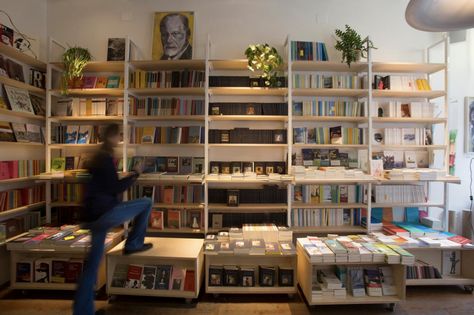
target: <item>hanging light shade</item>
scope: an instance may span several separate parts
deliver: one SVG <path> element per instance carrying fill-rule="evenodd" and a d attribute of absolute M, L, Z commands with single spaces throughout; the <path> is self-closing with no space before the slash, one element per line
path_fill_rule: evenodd
<path fill-rule="evenodd" d="M 410 0 L 405 13 L 406 20 L 409 25 L 416 29 L 425 31 L 438 32 L 452 31 L 473 28 L 474 26 L 474 0 Z"/>

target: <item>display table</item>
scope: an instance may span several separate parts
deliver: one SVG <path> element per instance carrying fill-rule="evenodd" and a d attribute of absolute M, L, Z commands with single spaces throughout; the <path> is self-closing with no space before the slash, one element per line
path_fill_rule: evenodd
<path fill-rule="evenodd" d="M 107 253 L 107 292 L 108 296 L 119 295 L 151 296 L 160 297 L 166 297 L 185 298 L 188 303 L 193 299 L 198 297 L 202 282 L 204 259 L 202 239 L 179 238 L 163 238 L 147 237 L 145 241 L 153 244 L 153 248 L 147 251 L 125 256 L 122 254 L 125 241 L 119 244 Z M 166 277 L 167 284 L 172 283 L 172 285 L 156 289 L 154 283 L 158 284 L 158 272 L 156 272 L 153 276 L 156 281 L 152 280 L 151 288 L 146 288 L 140 275 L 139 281 L 139 287 L 129 284 L 131 276 L 131 271 L 125 270 L 128 275 L 123 287 L 118 286 L 116 282 L 117 272 L 116 267 L 120 265 L 157 268 L 157 270 L 162 270 L 162 267 L 172 266 Z M 173 272 L 179 270 L 185 270 L 186 275 L 193 275 L 193 284 L 185 283 L 184 288 L 176 289 L 173 286 Z M 192 291 L 188 289 L 192 287 Z"/>
<path fill-rule="evenodd" d="M 10 252 L 10 288 L 24 290 L 76 290 L 76 283 L 69 283 L 66 279 L 62 284 L 60 279 L 59 281 L 53 281 L 55 271 L 52 265 L 56 261 L 62 261 L 66 262 L 73 261 L 80 261 L 83 265 L 88 253 L 88 247 L 79 247 L 61 246 L 38 244 L 38 246 L 31 246 L 28 248 L 14 248 L 11 244 L 7 243 L 7 248 Z M 31 275 L 33 279 L 38 271 L 34 263 L 40 260 L 46 261 L 50 263 L 49 270 L 49 282 L 38 282 L 34 281 L 28 282 L 23 282 L 18 279 L 20 273 L 17 269 L 20 264 L 26 262 L 32 262 Z M 97 281 L 95 287 L 96 291 L 100 290 L 106 283 L 106 269 L 105 260 L 102 261 L 99 267 Z M 117 245 L 123 239 L 123 230 L 115 233 L 113 239 L 105 246 L 105 252 Z M 62 274 L 67 280 L 67 271 L 58 269 L 55 274 Z"/>
<path fill-rule="evenodd" d="M 398 264 L 390 264 L 371 262 L 359 262 L 317 263 L 312 263 L 306 254 L 304 249 L 298 243 L 297 248 L 298 263 L 297 266 L 297 273 L 298 283 L 309 306 L 318 305 L 330 305 L 353 304 L 388 304 L 392 311 L 396 303 L 405 299 L 406 292 L 405 285 L 406 270 L 404 265 Z M 387 266 L 392 268 L 392 273 L 396 290 L 396 295 L 368 296 L 354 297 L 348 291 L 346 296 L 342 297 L 330 296 L 324 296 L 313 298 L 313 268 L 324 270 L 336 266 L 351 267 L 369 267 Z"/>

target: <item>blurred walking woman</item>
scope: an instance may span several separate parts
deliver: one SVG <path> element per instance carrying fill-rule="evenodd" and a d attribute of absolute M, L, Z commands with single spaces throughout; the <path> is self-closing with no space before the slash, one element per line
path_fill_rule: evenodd
<path fill-rule="evenodd" d="M 120 141 L 120 130 L 118 124 L 111 124 L 105 128 L 103 136 L 104 141 L 99 150 L 94 156 L 87 167 L 91 175 L 91 179 L 87 185 L 84 202 L 85 227 L 91 230 L 92 235 L 90 251 L 80 280 L 77 289 L 73 309 L 73 315 L 94 315 L 94 289 L 97 278 L 98 269 L 104 252 L 104 244 L 107 232 L 112 228 L 118 226 L 131 219 L 135 219 L 135 223 L 125 243 L 124 250 L 125 255 L 150 249 L 153 244 L 143 244 L 152 203 L 150 199 L 146 198 L 125 202 L 121 202 L 120 194 L 127 190 L 135 181 L 141 172 L 142 165 L 136 165 L 129 176 L 119 179 L 113 160 L 113 151 Z M 96 314 L 105 313 L 101 311 Z"/>

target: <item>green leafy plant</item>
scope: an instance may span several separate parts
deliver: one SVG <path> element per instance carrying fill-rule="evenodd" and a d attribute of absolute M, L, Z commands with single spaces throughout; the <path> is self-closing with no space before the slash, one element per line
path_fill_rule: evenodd
<path fill-rule="evenodd" d="M 67 94 L 70 83 L 76 81 L 74 80 L 82 79 L 83 73 L 84 68 L 89 61 L 91 61 L 92 57 L 88 49 L 79 47 L 70 47 L 63 53 L 62 58 L 64 66 L 62 90 L 63 94 Z"/>
<path fill-rule="evenodd" d="M 283 61 L 277 50 L 265 43 L 266 44 L 249 45 L 249 47 L 245 50 L 245 54 L 248 60 L 248 68 L 253 72 L 260 70 L 263 72 L 261 78 L 265 80 L 264 82 L 266 87 L 275 87 L 278 85 L 277 76 L 278 68 L 282 65 Z"/>
<path fill-rule="evenodd" d="M 345 27 L 345 31 L 338 29 L 335 30 L 335 33 L 338 38 L 335 45 L 335 49 L 342 52 L 342 62 L 346 62 L 349 67 L 351 63 L 357 61 L 360 57 L 367 58 L 367 53 L 369 48 L 378 49 L 373 46 L 373 42 L 368 39 L 368 37 L 362 39 L 361 35 L 356 32 L 353 28 L 346 24 Z"/>

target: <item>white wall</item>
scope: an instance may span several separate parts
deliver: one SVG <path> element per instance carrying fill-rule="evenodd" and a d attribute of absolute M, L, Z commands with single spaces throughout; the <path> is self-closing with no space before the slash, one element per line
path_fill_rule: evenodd
<path fill-rule="evenodd" d="M 469 169 L 469 165 L 470 159 L 474 157 L 464 153 L 464 118 L 465 96 L 469 96 L 474 97 L 474 28 L 468 31 L 467 41 L 450 45 L 449 74 L 449 93 L 451 104 L 450 103 L 449 123 L 450 129 L 458 129 L 458 135 L 456 141 L 456 175 L 460 177 L 462 181 L 462 185 L 450 185 L 450 192 L 449 209 L 456 210 L 461 210 L 469 207 L 469 182 L 470 178 Z"/>
<path fill-rule="evenodd" d="M 378 49 L 374 52 L 375 59 L 382 60 L 411 61 L 422 61 L 422 49 L 434 41 L 440 35 L 417 31 L 408 26 L 403 16 L 408 0 L 330 0 L 203 0 L 197 1 L 179 0 L 48 0 L 48 33 L 58 40 L 73 45 L 80 45 L 89 48 L 96 60 L 106 60 L 106 52 L 107 38 L 128 36 L 145 52 L 145 58 L 150 58 L 152 40 L 153 12 L 179 10 L 195 12 L 195 58 L 204 58 L 207 34 L 210 34 L 213 43 L 212 58 L 244 58 L 243 52 L 250 43 L 268 42 L 278 48 L 282 47 L 288 33 L 298 39 L 323 41 L 328 44 L 330 57 L 339 59 L 339 55 L 334 55 L 332 34 L 335 28 L 342 28 L 347 23 L 364 35 L 370 35 Z"/>
<path fill-rule="evenodd" d="M 47 0 L 0 0 L 0 9 L 5 11 L 8 13 L 18 29 L 27 35 L 39 40 L 39 59 L 46 60 L 46 55 L 47 25 L 46 21 L 47 7 Z M 6 15 L 0 12 L 0 23 L 12 27 Z"/>

